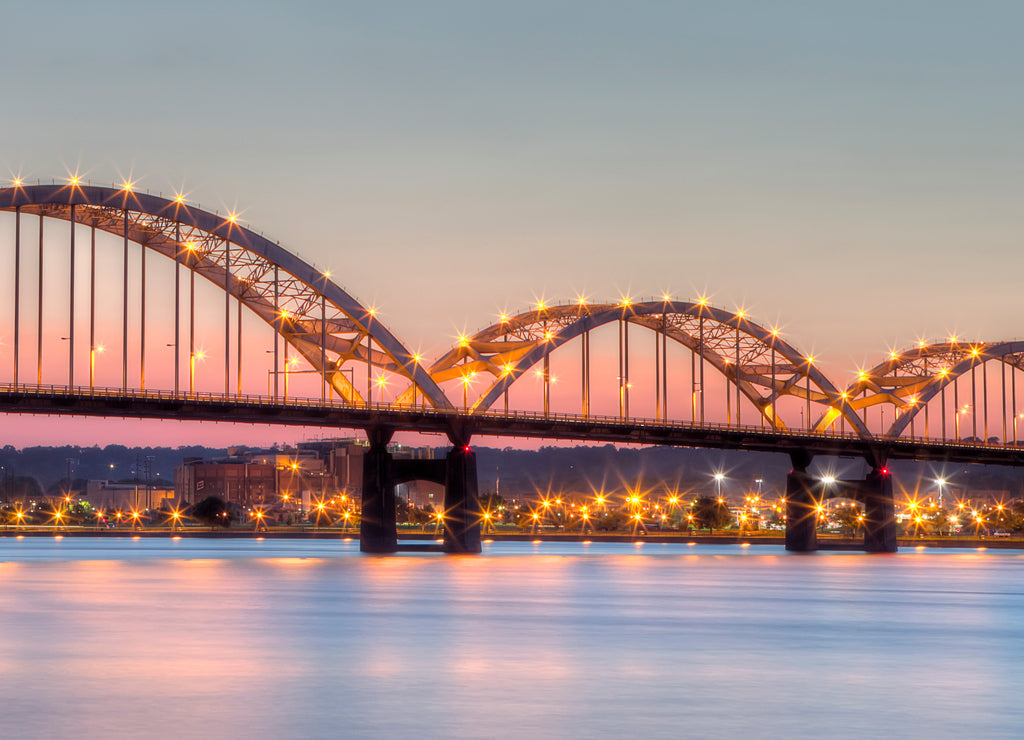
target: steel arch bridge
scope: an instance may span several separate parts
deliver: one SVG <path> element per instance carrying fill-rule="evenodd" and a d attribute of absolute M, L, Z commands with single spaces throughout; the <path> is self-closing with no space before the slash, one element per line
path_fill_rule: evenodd
<path fill-rule="evenodd" d="M 1016 371 L 1024 370 L 1024 342 L 926 343 L 890 355 L 843 387 L 827 378 L 811 357 L 741 311 L 731 312 L 702 300 L 594 303 L 582 300 L 558 305 L 542 303 L 518 315 L 502 315 L 496 323 L 465 337 L 431 364 L 409 349 L 377 318 L 375 309 L 360 303 L 322 271 L 242 224 L 234 214 L 223 216 L 190 205 L 183 196 L 167 198 L 140 192 L 127 182 L 120 188 L 93 186 L 72 177 L 67 183 L 44 185 L 17 184 L 0 190 L 0 209 L 14 215 L 13 351 L 11 380 L 15 386 L 25 385 L 26 343 L 22 337 L 28 298 L 37 298 L 36 384 L 42 384 L 44 303 L 43 260 L 45 222 L 67 222 L 70 308 L 67 323 L 68 386 L 78 386 L 74 361 L 85 356 L 75 332 L 87 318 L 76 314 L 75 292 L 86 290 L 75 276 L 76 248 L 83 249 L 81 229 L 88 229 L 90 254 L 88 335 L 89 387 L 94 386 L 96 299 L 96 232 L 113 236 L 123 244 L 121 264 L 101 267 L 121 271 L 122 389 L 147 389 L 147 325 L 173 314 L 174 392 L 182 391 L 179 375 L 184 357 L 189 365 L 189 391 L 194 393 L 195 326 L 223 320 L 224 397 L 243 395 L 243 309 L 269 326 L 273 335 L 273 399 L 278 397 L 283 354 L 286 400 L 289 366 L 301 357 L 318 377 L 321 402 L 336 394 L 345 404 L 370 405 L 376 383 L 387 377 L 405 383 L 388 405 L 462 411 L 467 414 L 509 413 L 509 390 L 532 373 L 543 383 L 543 415 L 551 414 L 551 356 L 579 346 L 579 417 L 592 416 L 591 334 L 605 326 L 618 329 L 616 388 L 619 418 L 630 418 L 630 333 L 644 330 L 654 335 L 654 420 L 670 422 L 668 397 L 687 397 L 689 414 L 676 422 L 710 425 L 707 387 L 714 377 L 725 388 L 714 407 L 724 405 L 725 427 L 759 426 L 774 431 L 849 435 L 865 441 L 906 437 L 987 443 L 994 431 L 1002 444 L 1017 443 Z M 174 263 L 174 309 L 147 304 L 146 253 L 162 256 Z M 196 276 L 224 293 L 224 310 L 220 320 L 205 312 L 197 317 L 194 297 Z M 22 274 L 37 237 L 30 221 L 38 220 L 38 290 L 34 297 Z M 670 382 L 669 348 L 680 348 L 691 359 L 682 381 Z M 869 424 L 870 409 L 891 409 L 891 423 Z M 999 390 L 990 394 L 988 368 L 994 362 L 999 369 Z M 129 338 L 129 316 L 139 316 L 139 336 Z M 137 250 L 139 273 L 129 273 L 129 252 Z M 366 389 L 358 390 L 357 367 L 365 368 Z M 181 293 L 189 294 L 187 316 L 182 317 Z M 482 390 L 469 392 L 478 377 L 487 379 Z M 632 367 L 633 377 L 653 369 Z M 129 303 L 133 291 L 140 293 L 138 304 Z M 800 423 L 791 417 L 799 407 Z M 442 386 L 454 384 L 449 396 Z"/>
<path fill-rule="evenodd" d="M 370 440 L 363 469 L 362 549 L 378 553 L 396 550 L 394 482 L 416 474 L 445 484 L 445 548 L 454 552 L 480 551 L 475 459 L 468 441 L 473 434 L 665 444 L 783 452 L 794 462 L 787 483 L 787 549 L 815 549 L 813 484 L 806 471 L 813 454 L 864 456 L 872 472 L 850 486 L 865 507 L 865 548 L 874 552 L 896 549 L 892 486 L 886 459 L 925 459 L 1024 465 L 1024 448 L 1018 445 L 1017 374 L 1024 369 L 1024 341 L 924 343 L 889 356 L 844 386 L 828 379 L 811 357 L 741 311 L 729 311 L 702 300 L 541 304 L 464 337 L 431 363 L 408 349 L 375 315 L 322 271 L 245 226 L 232 213 L 222 217 L 185 201 L 138 192 L 129 182 L 118 188 L 85 184 L 76 177 L 65 183 L 0 188 L 0 211 L 12 227 L 11 318 L 13 341 L 8 383 L 0 373 L 0 411 L 304 424 L 365 429 Z M 102 326 L 119 328 L 120 386 L 96 383 L 97 295 L 97 234 L 119 246 L 120 257 L 102 262 L 102 282 L 119 307 L 101 318 Z M 591 335 L 617 330 L 616 416 L 592 413 Z M 445 461 L 395 466 L 386 447 L 393 432 L 402 429 L 444 433 L 454 444 Z M 224 386 L 214 392 L 196 388 L 197 328 L 223 334 Z M 572 346 L 579 349 L 579 407 L 572 413 L 551 409 L 552 357 L 564 359 Z M 631 376 L 654 369 L 653 419 L 630 411 Z M 537 412 L 510 407 L 509 392 L 531 373 L 543 382 L 543 409 Z M 166 259 L 173 270 L 173 298 L 153 301 L 154 272 L 147 274 L 147 255 Z M 47 334 L 67 357 L 65 381 L 43 383 Z M 266 396 L 243 387 L 246 366 L 273 355 Z M 154 333 L 174 349 L 173 370 L 147 374 L 147 359 L 153 362 Z M 645 331 L 654 337 L 654 362 L 630 363 L 630 335 Z M 289 393 L 289 369 L 302 358 L 315 380 L 313 393 Z M 33 353 L 23 334 L 35 325 L 35 383 L 24 382 Z M 269 328 L 273 346 L 243 330 L 247 321 Z M 685 397 L 689 418 L 672 417 L 669 397 Z M 196 277 L 223 301 L 196 301 Z M 81 280 L 82 244 L 83 230 L 88 236 L 88 279 Z M 52 222 L 68 240 L 54 260 Z M 402 384 L 390 401 L 382 401 L 390 381 Z M 63 287 L 47 290 L 46 273 L 52 285 L 55 264 Z M 365 392 L 359 391 L 356 371 L 365 371 Z M 488 380 L 469 397 L 475 376 Z M 670 362 L 670 354 L 688 355 L 689 363 Z M 82 359 L 88 357 L 88 386 L 83 383 Z M 723 394 L 709 404 L 709 390 L 720 387 Z M 88 312 L 79 311 L 82 293 L 88 294 Z M 187 358 L 187 391 L 179 375 Z M 84 325 L 88 343 L 77 341 Z"/>
<path fill-rule="evenodd" d="M 255 314 L 322 375 L 324 386 L 333 390 L 350 403 L 367 401 L 340 369 L 346 361 L 355 361 L 405 377 L 438 409 L 451 405 L 412 353 L 377 319 L 375 309 L 364 306 L 330 279 L 330 273 L 320 271 L 268 239 L 241 225 L 233 214 L 223 217 L 188 205 L 181 195 L 172 200 L 137 192 L 127 184 L 119 189 L 84 185 L 74 180 L 65 185 L 19 186 L 0 191 L 0 209 L 16 213 L 16 254 L 22 251 L 22 216 L 39 216 L 39 248 L 42 253 L 44 218 L 55 219 L 91 227 L 94 271 L 89 280 L 95 281 L 95 231 L 99 231 L 123 238 L 124 345 L 128 345 L 129 286 L 128 258 L 130 242 L 142 246 L 142 324 L 140 385 L 145 389 L 145 255 L 147 250 L 165 256 L 189 271 L 192 282 L 197 275 L 222 289 L 225 295 L 225 363 L 230 362 L 231 299 Z M 68 376 L 74 379 L 74 300 L 75 228 L 70 229 L 72 315 L 69 319 L 71 365 Z M 17 356 L 20 306 L 20 253 L 18 257 L 15 286 L 15 352 Z M 128 349 L 124 353 L 123 386 L 128 387 Z M 179 315 L 175 309 L 175 348 L 179 346 Z M 225 394 L 230 394 L 229 371 L 225 372 Z M 240 332 L 236 336 L 241 374 Z M 180 288 L 175 270 L 175 296 Z M 190 346 L 190 360 L 197 354 L 194 346 Z M 90 351 L 95 347 L 95 338 L 90 336 Z"/>

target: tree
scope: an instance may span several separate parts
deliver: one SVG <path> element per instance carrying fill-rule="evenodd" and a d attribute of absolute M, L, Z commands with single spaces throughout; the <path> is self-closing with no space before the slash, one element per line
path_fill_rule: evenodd
<path fill-rule="evenodd" d="M 949 511 L 944 508 L 936 507 L 929 509 L 930 518 L 936 533 L 940 535 L 945 534 L 951 534 L 952 526 L 951 517 Z"/>
<path fill-rule="evenodd" d="M 400 496 L 396 496 L 396 523 L 401 524 L 409 523 L 410 519 L 411 511 L 414 507 L 407 500 Z"/>
<path fill-rule="evenodd" d="M 832 517 L 842 533 L 852 536 L 855 535 L 863 523 L 862 510 L 857 506 L 840 506 L 834 512 Z"/>
<path fill-rule="evenodd" d="M 595 531 L 614 531 L 622 529 L 626 527 L 630 520 L 629 515 L 624 511 L 618 510 L 607 513 L 607 516 L 595 516 L 590 519 L 591 523 Z"/>
<path fill-rule="evenodd" d="M 732 520 L 732 514 L 727 504 L 722 500 L 709 496 L 699 496 L 692 509 L 696 527 L 709 529 L 709 533 L 713 533 L 714 529 L 724 529 Z"/>
<path fill-rule="evenodd" d="M 233 518 L 224 500 L 215 495 L 211 495 L 196 503 L 191 509 L 190 514 L 193 518 L 211 527 L 220 526 L 225 528 L 229 527 Z"/>
<path fill-rule="evenodd" d="M 427 507 L 422 509 L 415 506 L 411 506 L 408 513 L 408 522 L 415 525 L 424 525 L 434 520 L 434 509 L 429 503 Z"/>

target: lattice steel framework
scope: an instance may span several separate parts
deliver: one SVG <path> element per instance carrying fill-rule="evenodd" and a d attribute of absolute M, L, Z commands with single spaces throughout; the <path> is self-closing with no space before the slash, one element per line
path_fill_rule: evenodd
<path fill-rule="evenodd" d="M 886 404 L 894 407 L 894 419 L 884 436 L 897 437 L 908 431 L 916 437 L 918 419 L 924 416 L 924 437 L 934 436 L 928 420 L 928 404 L 938 397 L 940 401 L 940 437 L 947 438 L 947 400 L 954 415 L 955 437 L 961 438 L 960 416 L 966 413 L 961 404 L 959 378 L 970 378 L 970 392 L 963 397 L 967 407 L 974 410 L 971 414 L 971 436 L 976 438 L 979 428 L 977 375 L 981 374 L 981 430 L 986 440 L 996 428 L 989 425 L 990 393 L 988 371 L 990 363 L 998 363 L 999 387 L 990 394 L 998 393 L 1002 439 L 1017 442 L 1016 370 L 1024 370 L 1024 341 L 970 343 L 954 340 L 931 344 L 924 343 L 901 351 L 892 351 L 887 359 L 869 370 L 861 371 L 856 379 L 843 393 L 852 409 L 863 414 L 871 407 Z M 814 430 L 821 431 L 834 424 L 839 415 L 830 409 L 817 422 Z M 1006 381 L 1009 368 L 1009 389 Z M 1007 406 L 1008 389 L 1010 402 Z"/>
<path fill-rule="evenodd" d="M 695 361 L 692 365 L 694 417 L 703 422 L 703 385 L 705 365 L 722 375 L 735 391 L 726 394 L 730 406 L 735 395 L 736 423 L 740 423 L 740 396 L 747 398 L 767 424 L 782 431 L 789 426 L 775 412 L 779 398 L 787 395 L 805 400 L 809 420 L 812 407 L 825 407 L 847 418 L 852 428 L 864 437 L 871 437 L 866 427 L 833 384 L 814 365 L 813 357 L 805 355 L 781 338 L 778 333 L 751 321 L 743 312 L 733 313 L 702 302 L 663 301 L 641 303 L 595 304 L 583 302 L 550 306 L 540 303 L 536 309 L 514 316 L 502 316 L 499 322 L 470 337 L 461 337 L 459 343 L 430 367 L 431 376 L 438 384 L 457 379 L 466 387 L 477 374 L 491 375 L 491 384 L 468 406 L 475 412 L 485 412 L 504 395 L 506 400 L 509 387 L 539 363 L 538 375 L 544 380 L 545 411 L 548 403 L 550 378 L 549 355 L 564 344 L 579 338 L 581 346 L 582 414 L 589 415 L 589 334 L 594 328 L 613 323 L 619 323 L 619 358 L 620 414 L 628 416 L 629 369 L 628 356 L 629 326 L 640 326 L 656 333 L 657 417 L 667 417 L 667 343 L 669 339 L 689 349 Z M 404 402 L 412 395 L 411 388 L 399 398 Z"/>
<path fill-rule="evenodd" d="M 161 254 L 226 291 L 225 323 L 230 322 L 230 299 L 234 298 L 268 324 L 322 376 L 325 383 L 346 400 L 360 404 L 366 400 L 343 370 L 346 362 L 366 363 L 369 394 L 371 367 L 407 378 L 416 392 L 410 392 L 411 403 L 424 401 L 437 408 L 452 408 L 448 400 L 414 355 L 376 317 L 374 309 L 365 307 L 323 273 L 281 247 L 239 224 L 234 216 L 223 217 L 192 207 L 179 198 L 172 200 L 133 191 L 130 187 L 114 188 L 71 184 L 23 186 L 0 189 L 0 210 L 15 212 L 19 220 L 23 214 L 70 221 L 124 238 L 126 266 L 129 241 Z M 125 266 L 125 311 L 127 315 L 127 270 Z M 127 385 L 127 355 L 125 351 L 125 381 Z"/>
<path fill-rule="evenodd" d="M 841 420 L 863 439 L 874 438 L 867 426 L 867 409 L 882 405 L 894 407 L 894 420 L 882 437 L 916 436 L 915 425 L 923 415 L 925 437 L 929 437 L 929 401 L 941 399 L 941 438 L 947 438 L 947 393 L 951 398 L 957 439 L 961 439 L 959 379 L 970 378 L 971 437 L 989 437 L 989 365 L 997 361 L 1002 439 L 1017 441 L 1016 370 L 1024 370 L 1024 341 L 978 343 L 950 342 L 924 344 L 894 353 L 840 391 L 814 366 L 814 360 L 741 312 L 724 311 L 705 302 L 663 301 L 545 305 L 501 320 L 459 343 L 428 368 L 378 321 L 374 309 L 365 307 L 320 271 L 278 245 L 242 226 L 234 216 L 218 216 L 183 202 L 137 192 L 130 187 L 109 188 L 79 184 L 22 186 L 0 189 L 0 210 L 16 213 L 16 266 L 22 243 L 22 216 L 39 216 L 40 250 L 45 219 L 68 221 L 119 237 L 124 243 L 124 387 L 128 387 L 129 244 L 142 245 L 142 307 L 145 312 L 145 255 L 151 249 L 186 269 L 191 281 L 198 275 L 225 292 L 225 395 L 230 395 L 230 344 L 233 300 L 237 302 L 237 393 L 241 393 L 241 309 L 242 305 L 275 330 L 275 377 L 278 371 L 277 337 L 294 350 L 323 378 L 324 386 L 351 403 L 364 404 L 372 395 L 372 369 L 406 378 L 410 385 L 392 402 L 400 407 L 427 404 L 443 410 L 463 405 L 468 413 L 485 413 L 503 397 L 507 412 L 509 387 L 533 369 L 544 383 L 544 413 L 549 412 L 551 353 L 577 339 L 581 349 L 581 413 L 590 416 L 590 333 L 610 323 L 619 325 L 618 385 L 620 417 L 629 417 L 630 327 L 639 327 L 655 333 L 656 418 L 667 420 L 669 393 L 679 392 L 668 383 L 668 341 L 689 349 L 693 422 L 704 424 L 705 369 L 724 377 L 727 423 L 741 425 L 741 398 L 753 405 L 762 424 L 781 431 L 796 427 L 777 413 L 780 398 L 802 399 L 809 428 L 826 433 Z M 75 232 L 71 231 L 70 383 L 74 380 L 74 264 Z M 440 384 L 462 380 L 462 404 L 452 404 Z M 18 375 L 19 277 L 15 274 L 15 383 Z M 360 393 L 349 362 L 366 367 L 366 393 Z M 140 378 L 145 389 L 145 316 L 141 321 Z M 471 380 L 480 374 L 491 380 L 469 403 Z M 174 347 L 180 343 L 176 309 Z M 178 302 L 179 271 L 175 272 L 175 295 Z M 976 378 L 981 375 L 980 406 Z"/>

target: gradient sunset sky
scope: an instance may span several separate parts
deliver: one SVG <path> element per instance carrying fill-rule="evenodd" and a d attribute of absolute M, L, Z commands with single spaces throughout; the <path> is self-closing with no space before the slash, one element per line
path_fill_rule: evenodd
<path fill-rule="evenodd" d="M 700 296 L 783 328 L 788 341 L 818 358 L 827 375 L 841 383 L 894 349 L 951 335 L 990 341 L 1024 335 L 1019 286 L 1024 209 L 1024 98 L 1021 93 L 1023 6 L 1015 2 L 377 2 L 219 2 L 130 3 L 99 0 L 87 3 L 20 3 L 5 9 L 1 167 L 28 180 L 64 177 L 72 171 L 103 185 L 130 177 L 153 192 L 183 189 L 206 209 L 238 209 L 246 223 L 321 266 L 356 297 L 373 306 L 399 338 L 435 358 L 463 331 L 473 331 L 541 299 Z M 32 421 L 14 433 L 7 417 L 2 443 L 114 441 L 124 434 L 83 422 Z M 245 439 L 283 439 L 282 430 L 242 431 Z M 131 425 L 159 432 L 187 427 Z"/>

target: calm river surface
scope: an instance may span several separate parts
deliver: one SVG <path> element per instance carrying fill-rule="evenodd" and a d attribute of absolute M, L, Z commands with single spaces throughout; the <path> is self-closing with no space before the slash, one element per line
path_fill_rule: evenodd
<path fill-rule="evenodd" d="M 793 556 L 771 546 L 488 543 L 483 557 L 448 557 L 436 554 L 361 557 L 357 542 L 301 540 L 95 539 L 69 538 L 0 538 L 0 738 L 660 737 L 758 737 L 1021 738 L 1024 734 L 1024 555 L 1013 551 L 907 550 L 893 557 L 836 552 Z"/>

